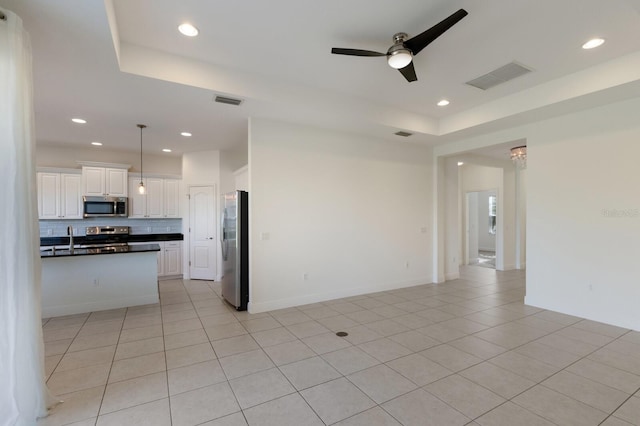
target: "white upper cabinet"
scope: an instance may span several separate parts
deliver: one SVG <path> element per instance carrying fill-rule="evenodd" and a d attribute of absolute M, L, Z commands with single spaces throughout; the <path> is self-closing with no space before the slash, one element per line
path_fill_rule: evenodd
<path fill-rule="evenodd" d="M 82 167 L 82 179 L 83 195 L 100 196 L 106 195 L 105 172 L 105 168 L 97 167 L 87 167 Z"/>
<path fill-rule="evenodd" d="M 60 193 L 60 212 L 63 217 L 69 219 L 81 219 L 83 216 L 83 207 L 81 181 L 81 175 L 77 174 L 66 174 L 62 173 L 60 177 L 61 192 Z"/>
<path fill-rule="evenodd" d="M 146 194 L 147 217 L 154 218 L 159 218 L 164 217 L 164 213 L 163 209 L 164 205 L 164 180 L 160 178 L 146 178 L 146 184 L 147 196 Z"/>
<path fill-rule="evenodd" d="M 37 175 L 37 188 L 38 210 L 40 219 L 82 219 L 82 203 L 81 180 L 80 174 L 61 173 L 49 172 L 39 172 Z"/>
<path fill-rule="evenodd" d="M 143 178 L 143 182 L 146 190 L 144 195 L 139 194 L 138 187 L 140 182 L 140 178 L 133 177 L 129 179 L 129 218 L 179 218 L 179 194 L 180 180 L 157 178 L 153 177 Z"/>
<path fill-rule="evenodd" d="M 180 187 L 181 181 L 176 179 L 165 179 L 164 184 L 164 217 L 171 218 L 179 218 L 180 216 L 179 208 L 180 200 Z"/>
<path fill-rule="evenodd" d="M 83 195 L 90 196 L 110 196 L 127 197 L 128 193 L 128 165 L 123 165 L 120 167 L 103 167 L 96 165 L 82 165 L 82 189 Z"/>
<path fill-rule="evenodd" d="M 105 186 L 106 194 L 111 196 L 115 196 L 126 197 L 128 194 L 128 186 L 127 188 L 128 178 L 127 180 L 128 173 L 126 169 L 105 168 Z"/>

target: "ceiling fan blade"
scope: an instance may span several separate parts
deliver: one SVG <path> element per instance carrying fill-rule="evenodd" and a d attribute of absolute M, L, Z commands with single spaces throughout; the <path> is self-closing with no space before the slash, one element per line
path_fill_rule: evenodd
<path fill-rule="evenodd" d="M 357 49 L 339 48 L 332 48 L 331 53 L 333 54 L 348 55 L 353 56 L 372 57 L 387 56 L 387 54 L 373 51 Z"/>
<path fill-rule="evenodd" d="M 413 61 L 403 68 L 397 70 L 406 78 L 406 80 L 409 82 L 417 81 L 417 78 L 414 66 Z"/>
<path fill-rule="evenodd" d="M 468 14 L 463 8 L 459 10 L 424 32 L 404 42 L 404 45 L 411 50 L 414 55 L 416 55 L 428 45 L 458 22 Z"/>

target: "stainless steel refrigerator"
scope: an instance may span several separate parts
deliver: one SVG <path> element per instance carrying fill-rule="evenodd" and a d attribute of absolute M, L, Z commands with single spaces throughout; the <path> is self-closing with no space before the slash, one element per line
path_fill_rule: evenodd
<path fill-rule="evenodd" d="M 248 191 L 235 191 L 223 195 L 221 204 L 222 208 L 221 225 L 221 245 L 223 264 L 222 296 L 239 311 L 246 310 L 249 299 L 249 259 L 248 208 Z"/>

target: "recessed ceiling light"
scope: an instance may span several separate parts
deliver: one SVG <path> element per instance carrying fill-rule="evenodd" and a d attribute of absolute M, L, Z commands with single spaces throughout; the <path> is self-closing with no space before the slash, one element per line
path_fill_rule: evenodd
<path fill-rule="evenodd" d="M 86 124 L 87 122 L 86 120 L 79 118 L 72 118 L 71 121 L 78 124 Z"/>
<path fill-rule="evenodd" d="M 162 149 L 163 152 L 167 152 L 168 153 L 173 151 L 170 149 Z"/>
<path fill-rule="evenodd" d="M 181 33 L 186 36 L 190 37 L 194 37 L 198 35 L 199 34 L 199 30 L 194 26 L 188 23 L 184 23 L 180 25 L 179 24 L 178 28 L 180 32 Z"/>
<path fill-rule="evenodd" d="M 605 41 L 604 39 L 600 38 L 595 38 L 588 41 L 582 45 L 583 50 L 584 49 L 592 49 L 601 46 Z"/>
<path fill-rule="evenodd" d="M 104 145 L 100 142 L 95 141 L 90 143 L 93 145 L 96 146 L 100 146 Z"/>
<path fill-rule="evenodd" d="M 449 100 L 443 99 L 441 100 L 436 104 L 439 106 L 446 106 L 450 104 Z"/>
<path fill-rule="evenodd" d="M 465 165 L 464 164 L 464 162 L 459 161 L 457 164 L 459 166 Z"/>
<path fill-rule="evenodd" d="M 190 137 L 193 135 L 189 132 L 181 132 L 181 135 L 185 137 Z"/>

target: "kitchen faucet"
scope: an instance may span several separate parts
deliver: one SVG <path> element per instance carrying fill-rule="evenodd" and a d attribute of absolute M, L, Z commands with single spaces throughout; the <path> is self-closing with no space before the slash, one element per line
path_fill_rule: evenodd
<path fill-rule="evenodd" d="M 67 229 L 67 232 L 70 237 L 69 238 L 69 249 L 70 253 L 74 253 L 74 243 L 73 228 L 70 224 Z"/>

